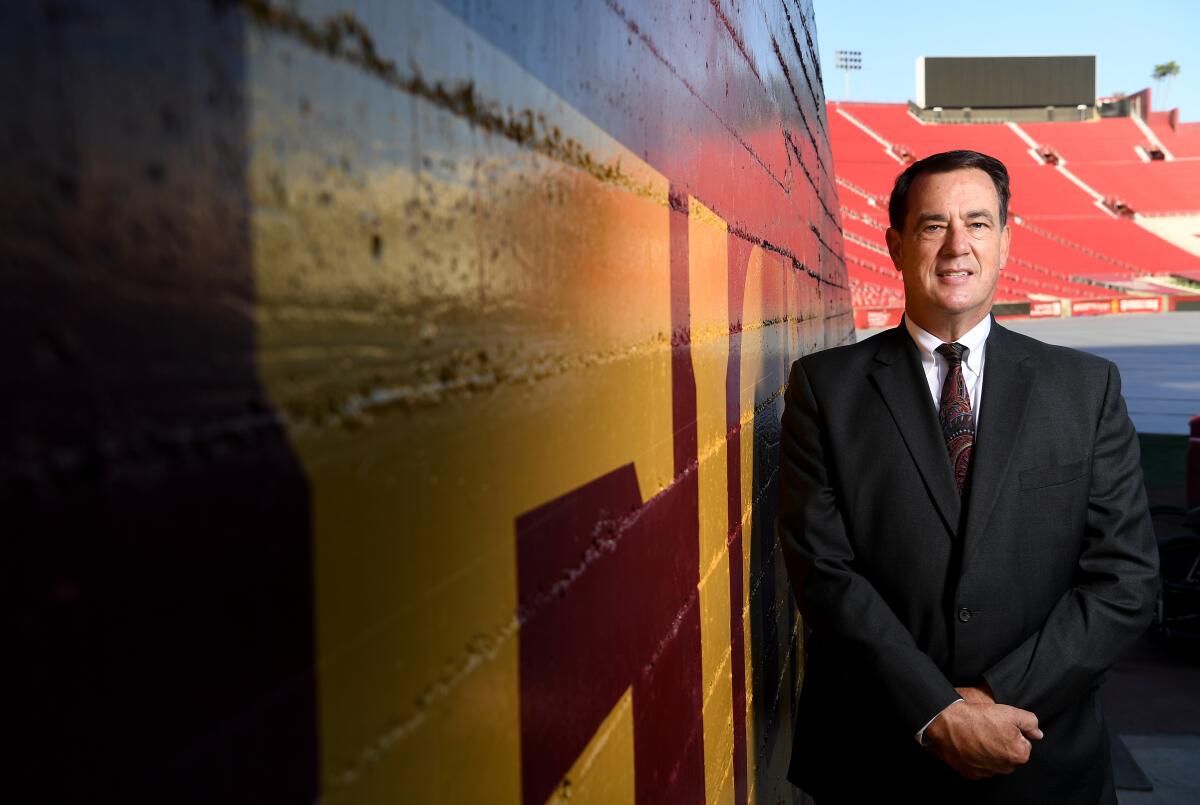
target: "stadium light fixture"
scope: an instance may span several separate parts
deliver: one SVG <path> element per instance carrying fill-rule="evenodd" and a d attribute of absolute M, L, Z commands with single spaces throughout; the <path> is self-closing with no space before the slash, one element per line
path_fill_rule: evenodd
<path fill-rule="evenodd" d="M 853 50 L 835 50 L 835 68 L 844 72 L 845 78 L 845 88 L 843 101 L 849 100 L 850 84 L 850 71 L 860 71 L 862 68 L 862 55 L 861 51 Z"/>

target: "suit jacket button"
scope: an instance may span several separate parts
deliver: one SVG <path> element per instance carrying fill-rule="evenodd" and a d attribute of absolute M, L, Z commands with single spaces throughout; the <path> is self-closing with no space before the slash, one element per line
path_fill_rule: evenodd
<path fill-rule="evenodd" d="M 963 623 L 967 623 L 971 618 L 971 614 L 970 610 L 964 607 L 959 610 L 957 616 L 959 621 Z"/>

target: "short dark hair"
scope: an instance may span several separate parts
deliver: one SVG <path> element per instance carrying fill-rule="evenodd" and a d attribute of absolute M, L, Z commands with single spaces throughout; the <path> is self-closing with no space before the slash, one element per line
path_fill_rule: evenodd
<path fill-rule="evenodd" d="M 960 169 L 977 168 L 987 173 L 994 183 L 999 199 L 1000 226 L 1006 225 L 1010 195 L 1009 175 L 1005 166 L 1000 160 L 976 151 L 968 150 L 955 150 L 935 154 L 912 163 L 897 177 L 889 200 L 888 211 L 890 226 L 899 232 L 903 232 L 908 210 L 907 201 L 912 184 L 920 175 L 945 173 Z"/>

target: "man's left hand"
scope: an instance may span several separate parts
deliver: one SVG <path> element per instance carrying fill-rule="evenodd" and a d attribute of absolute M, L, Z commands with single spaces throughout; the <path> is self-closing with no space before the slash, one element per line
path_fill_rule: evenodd
<path fill-rule="evenodd" d="M 956 692 L 968 703 L 977 704 L 995 704 L 995 700 L 991 691 L 986 682 L 980 687 L 961 687 L 955 688 Z M 1038 728 L 1033 730 L 1023 732 L 1026 738 L 1032 740 L 1037 740 L 1043 738 L 1042 729 Z"/>

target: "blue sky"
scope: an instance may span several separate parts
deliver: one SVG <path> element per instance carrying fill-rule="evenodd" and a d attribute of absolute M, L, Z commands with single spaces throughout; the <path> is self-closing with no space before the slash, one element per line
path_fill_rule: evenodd
<path fill-rule="evenodd" d="M 845 95 L 844 74 L 834 68 L 834 50 L 860 50 L 863 54 L 863 69 L 850 75 L 850 100 L 903 102 L 914 98 L 915 60 L 918 56 L 1015 55 L 1057 55 L 1096 54 L 1097 58 L 1097 94 L 1130 93 L 1152 85 L 1154 110 L 1181 107 L 1181 121 L 1200 121 L 1200 3 L 1193 0 L 1150 0 L 1146 2 L 1079 2 L 1075 0 L 1015 0 L 978 4 L 930 4 L 876 0 L 813 0 L 827 100 L 841 100 Z M 1171 60 L 1178 62 L 1182 69 L 1168 90 L 1149 78 L 1155 64 Z"/>

